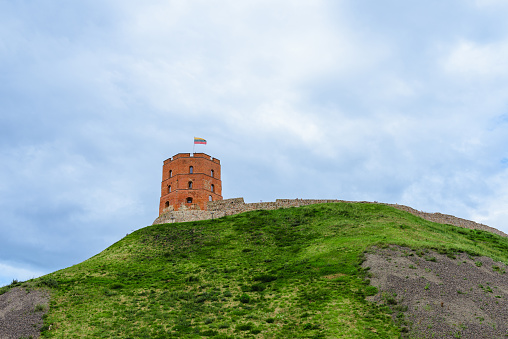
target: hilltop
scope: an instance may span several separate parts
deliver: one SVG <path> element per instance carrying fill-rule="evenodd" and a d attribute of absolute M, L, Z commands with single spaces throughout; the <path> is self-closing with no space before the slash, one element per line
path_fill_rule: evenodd
<path fill-rule="evenodd" d="M 283 208 L 300 207 L 317 204 L 330 203 L 358 203 L 367 204 L 371 203 L 378 204 L 377 202 L 370 202 L 364 201 L 360 202 L 332 199 L 277 199 L 273 202 L 245 203 L 243 197 L 207 202 L 207 210 L 202 210 L 190 209 L 182 205 L 178 211 L 171 209 L 162 212 L 160 216 L 156 218 L 153 224 L 157 224 L 192 221 L 205 220 L 257 210 L 271 210 Z M 382 203 L 389 206 L 405 211 L 429 221 L 472 229 L 477 229 L 486 231 L 507 237 L 508 235 L 501 231 L 483 224 L 446 214 L 438 213 L 431 213 L 420 211 L 404 205 Z"/>
<path fill-rule="evenodd" d="M 0 294 L 12 288 L 48 289 L 52 294 L 49 310 L 44 317 L 42 336 L 46 338 L 76 337 L 121 338 L 395 338 L 409 335 L 426 337 L 418 322 L 418 312 L 414 308 L 415 302 L 439 295 L 439 278 L 432 276 L 453 265 L 485 270 L 484 274 L 472 274 L 470 283 L 477 288 L 473 291 L 461 291 L 452 296 L 479 309 L 488 303 L 488 321 L 472 317 L 456 320 L 453 312 L 439 314 L 443 319 L 458 322 L 451 333 L 439 333 L 441 338 L 468 337 L 468 329 L 481 330 L 483 326 L 496 326 L 497 334 L 507 330 L 491 314 L 505 320 L 508 303 L 508 286 L 504 285 L 508 260 L 508 238 L 481 230 L 436 223 L 384 204 L 339 202 L 273 210 L 259 210 L 223 217 L 219 219 L 149 226 L 132 233 L 87 261 L 34 280 L 2 288 Z M 425 299 L 402 299 L 393 288 L 393 276 L 402 275 L 411 282 L 414 292 L 433 292 Z M 453 288 L 453 278 L 447 276 L 442 288 Z M 437 312 L 435 304 L 421 303 L 420 311 L 430 304 L 429 312 Z M 488 276 L 492 281 L 474 281 Z"/>

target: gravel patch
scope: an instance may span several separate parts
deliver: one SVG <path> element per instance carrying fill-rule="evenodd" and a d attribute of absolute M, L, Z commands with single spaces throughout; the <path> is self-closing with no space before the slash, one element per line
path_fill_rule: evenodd
<path fill-rule="evenodd" d="M 417 251 L 398 246 L 391 246 L 383 249 L 378 248 L 366 254 L 366 261 L 361 265 L 365 268 L 370 267 L 370 284 L 377 287 L 380 293 L 368 299 L 389 305 L 393 312 L 393 318 L 405 330 L 404 337 L 429 338 L 508 338 L 508 272 L 508 267 L 505 263 L 495 262 L 489 257 L 472 257 L 464 253 L 457 254 L 449 257 L 433 251 Z"/>
<path fill-rule="evenodd" d="M 46 313 L 49 308 L 48 304 L 50 296 L 48 292 L 40 289 L 34 290 L 18 287 L 12 289 L 4 294 L 0 295 L 0 339 L 37 338 L 40 336 L 40 330 L 43 324 L 42 316 Z"/>

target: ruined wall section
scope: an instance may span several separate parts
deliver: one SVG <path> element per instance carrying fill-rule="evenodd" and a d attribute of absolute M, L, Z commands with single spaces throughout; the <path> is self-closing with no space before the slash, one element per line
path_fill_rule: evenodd
<path fill-rule="evenodd" d="M 501 231 L 489 226 L 483 224 L 449 215 L 440 213 L 430 213 L 419 211 L 407 206 L 395 204 L 385 204 L 406 212 L 407 212 L 424 219 L 430 221 L 443 224 L 448 224 L 465 228 L 472 229 L 477 229 L 486 231 L 500 235 L 508 238 L 508 235 Z"/>
<path fill-rule="evenodd" d="M 278 199 L 274 202 L 245 203 L 243 198 L 235 198 L 209 202 L 206 210 L 188 210 L 182 209 L 178 211 L 169 211 L 163 214 L 156 219 L 153 224 L 157 224 L 177 222 L 182 222 L 213 219 L 222 217 L 228 215 L 232 215 L 255 210 L 272 210 L 282 208 L 298 207 L 324 203 L 335 203 L 339 202 L 356 203 L 378 203 L 376 202 L 357 202 L 341 200 L 311 199 Z M 483 224 L 449 215 L 438 213 L 430 213 L 419 211 L 407 206 L 395 204 L 384 204 L 412 214 L 429 221 L 457 226 L 470 229 L 477 229 L 491 232 L 503 236 L 507 237 L 508 235 L 501 231 Z"/>

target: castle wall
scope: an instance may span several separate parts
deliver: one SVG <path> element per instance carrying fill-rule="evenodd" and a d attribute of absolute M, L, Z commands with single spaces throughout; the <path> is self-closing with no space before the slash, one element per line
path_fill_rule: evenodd
<path fill-rule="evenodd" d="M 207 210 L 195 210 L 183 208 L 178 211 L 168 211 L 160 215 L 152 224 L 156 224 L 205 220 L 219 218 L 228 215 L 232 215 L 255 210 L 272 210 L 281 208 L 298 207 L 321 203 L 354 202 L 350 201 L 340 200 L 312 199 L 278 199 L 274 202 L 245 203 L 243 198 L 234 198 L 217 201 L 207 202 Z M 403 211 L 408 212 L 429 221 L 457 226 L 472 229 L 478 229 L 488 231 L 506 237 L 508 235 L 501 231 L 483 224 L 449 215 L 438 213 L 430 213 L 419 211 L 407 206 L 395 204 L 384 204 Z M 361 203 L 374 203 L 362 201 Z"/>

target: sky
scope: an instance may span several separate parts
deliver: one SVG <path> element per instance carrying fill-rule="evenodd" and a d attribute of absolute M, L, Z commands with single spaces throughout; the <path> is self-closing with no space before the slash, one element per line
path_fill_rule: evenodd
<path fill-rule="evenodd" d="M 480 222 L 508 233 L 508 31 L 508 2 L 504 0 L 438 0 L 416 1 L 392 0 L 266 0 L 224 1 L 186 0 L 16 1 L 0 0 L 0 285 L 36 277 L 82 262 L 135 230 L 151 224 L 158 215 L 163 160 L 178 153 L 193 152 L 193 136 L 205 138 L 208 145 L 196 145 L 196 152 L 203 152 L 221 160 L 224 198 L 244 197 L 246 202 L 273 201 L 278 198 L 314 198 L 399 203 L 427 212 L 440 212 Z"/>

